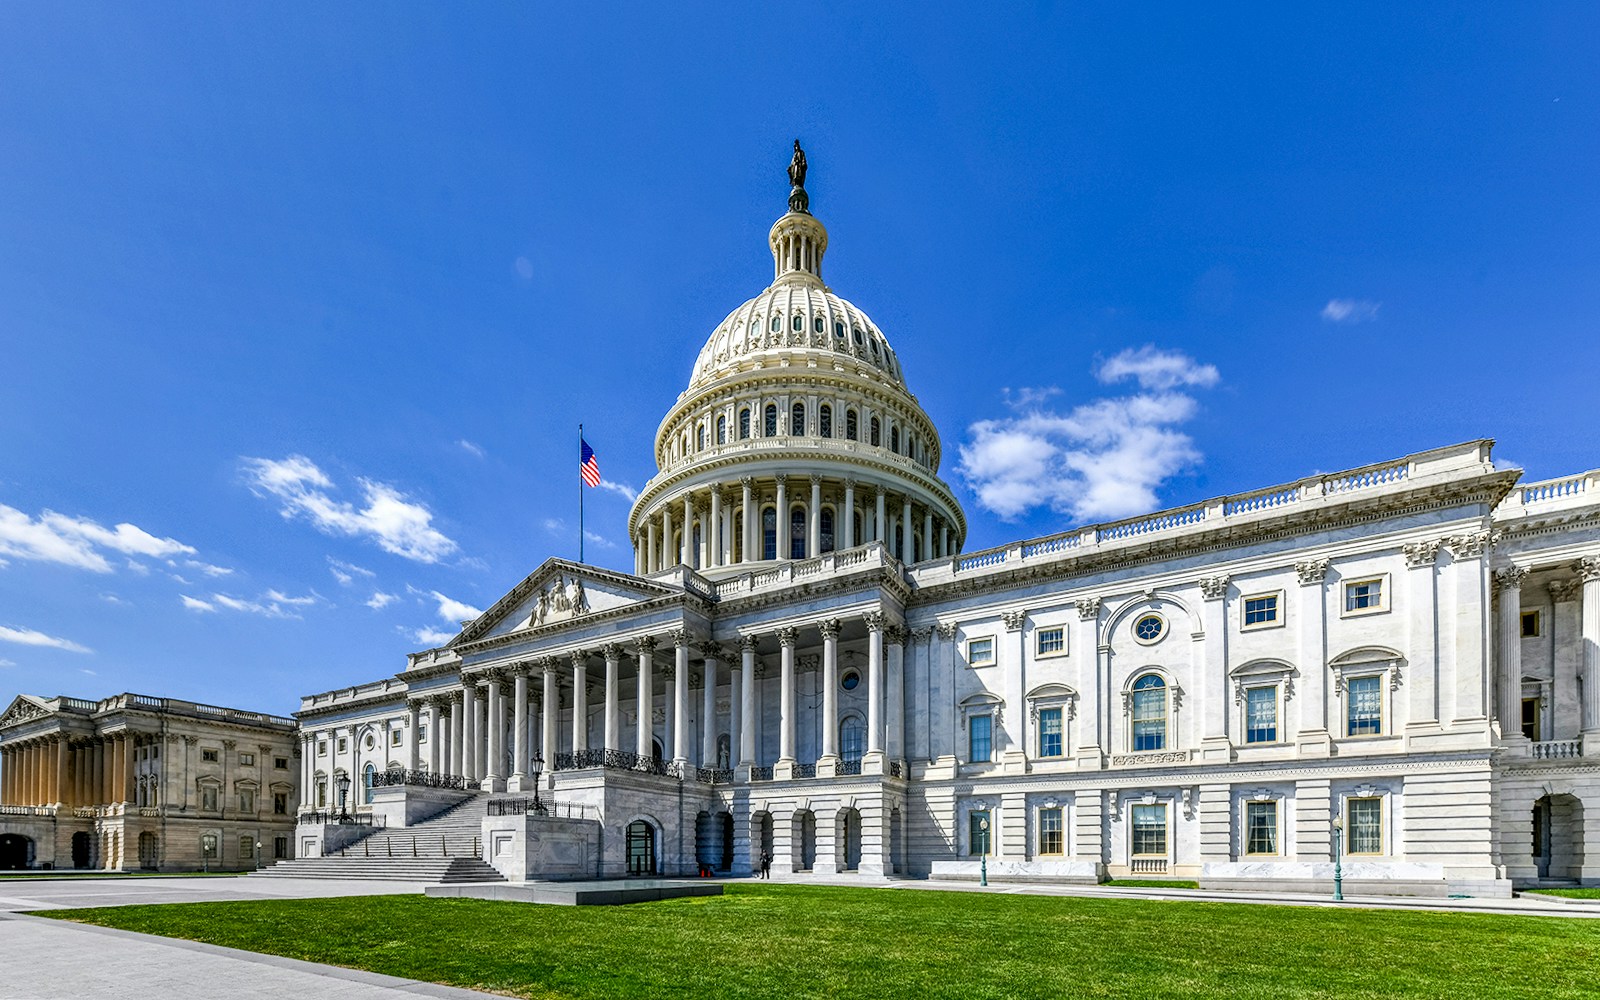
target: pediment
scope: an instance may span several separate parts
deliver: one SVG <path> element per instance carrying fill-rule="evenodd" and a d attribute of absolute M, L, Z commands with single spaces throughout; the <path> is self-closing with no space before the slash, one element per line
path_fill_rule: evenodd
<path fill-rule="evenodd" d="M 454 645 L 502 636 L 515 632 L 549 627 L 681 594 L 680 590 L 637 577 L 558 559 L 550 559 L 499 600 L 478 619 L 467 626 L 449 645 Z"/>
<path fill-rule="evenodd" d="M 50 710 L 42 700 L 28 695 L 18 695 L 0 717 L 0 728 L 37 719 L 49 714 Z"/>

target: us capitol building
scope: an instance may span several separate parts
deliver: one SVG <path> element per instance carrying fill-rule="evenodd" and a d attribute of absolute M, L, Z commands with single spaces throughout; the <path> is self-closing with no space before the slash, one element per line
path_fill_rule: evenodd
<path fill-rule="evenodd" d="M 778 874 L 978 878 L 1094 882 L 1110 877 L 1189 878 L 1209 887 L 1329 889 L 1337 850 L 1348 892 L 1505 895 L 1515 886 L 1600 881 L 1600 472 L 1527 485 L 1494 464 L 1482 440 L 977 552 L 965 552 L 966 516 L 940 473 L 942 445 L 883 330 L 822 281 L 828 231 L 810 212 L 797 142 L 788 211 L 769 230 L 773 282 L 715 326 L 654 440 L 658 469 L 629 514 L 632 575 L 551 558 L 443 646 L 411 655 L 398 675 L 305 697 L 299 713 L 297 857 L 305 859 L 400 835 L 467 819 L 477 854 L 507 879 L 752 872 L 765 854 Z"/>

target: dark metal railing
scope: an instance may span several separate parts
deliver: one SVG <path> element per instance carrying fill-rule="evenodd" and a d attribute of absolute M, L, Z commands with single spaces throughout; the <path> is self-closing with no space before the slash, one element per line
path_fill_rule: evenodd
<path fill-rule="evenodd" d="M 754 766 L 751 771 L 751 781 L 769 781 L 773 780 L 773 766 Z"/>
<path fill-rule="evenodd" d="M 860 775 L 862 772 L 862 762 L 857 758 L 856 760 L 841 760 L 838 766 L 837 775 L 842 776 Z"/>
<path fill-rule="evenodd" d="M 891 761 L 889 767 L 889 773 L 891 777 L 898 778 L 903 777 L 902 768 L 902 763 L 898 761 Z"/>
<path fill-rule="evenodd" d="M 814 763 L 796 763 L 793 768 L 792 775 L 795 778 L 814 778 L 816 775 L 816 764 Z"/>
<path fill-rule="evenodd" d="M 362 826 L 384 828 L 386 824 L 384 817 L 370 814 L 340 813 L 329 811 L 312 811 L 300 813 L 297 818 L 299 823 L 317 825 L 337 825 Z"/>
<path fill-rule="evenodd" d="M 385 787 L 412 786 L 464 790 L 467 786 L 467 781 L 463 776 L 421 771 L 399 770 L 397 769 L 374 773 L 371 783 L 372 787 Z"/>
<path fill-rule="evenodd" d="M 707 784 L 727 784 L 732 783 L 734 776 L 734 770 L 728 769 L 696 767 L 696 778 L 699 782 Z"/>
<path fill-rule="evenodd" d="M 546 803 L 539 799 L 527 798 L 490 799 L 487 812 L 488 816 L 498 816 L 519 815 L 531 813 L 539 815 L 547 815 L 549 810 Z"/>
<path fill-rule="evenodd" d="M 645 756 L 613 749 L 588 749 L 579 751 L 556 754 L 554 767 L 556 771 L 575 770 L 599 767 L 665 776 L 682 780 L 683 776 L 681 765 L 651 756 Z"/>

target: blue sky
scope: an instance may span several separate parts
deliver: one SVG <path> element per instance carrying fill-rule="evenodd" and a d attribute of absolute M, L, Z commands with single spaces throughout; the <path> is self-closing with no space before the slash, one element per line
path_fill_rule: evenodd
<path fill-rule="evenodd" d="M 789 141 L 806 143 L 813 210 L 831 231 L 826 278 L 881 325 L 945 442 L 945 468 L 971 519 L 970 549 L 1485 436 L 1533 479 L 1596 468 L 1600 209 L 1600 9 L 1591 4 L 1421 5 L 1061 5 L 980 11 L 871 5 L 87 5 L 67 2 L 0 6 L 0 692 L 101 696 L 126 689 L 287 712 L 301 694 L 383 677 L 552 555 L 575 556 L 576 426 L 582 420 L 612 489 L 588 494 L 589 561 L 627 570 L 626 493 L 650 478 L 652 436 L 712 327 L 771 278 L 764 233 L 784 207 Z"/>

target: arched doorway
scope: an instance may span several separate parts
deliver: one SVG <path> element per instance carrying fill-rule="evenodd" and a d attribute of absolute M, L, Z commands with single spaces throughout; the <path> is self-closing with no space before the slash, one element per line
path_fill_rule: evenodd
<path fill-rule="evenodd" d="M 1535 801 L 1533 812 L 1533 852 L 1539 878 L 1566 881 L 1580 879 L 1584 863 L 1583 808 L 1580 799 L 1568 794 L 1552 794 Z"/>
<path fill-rule="evenodd" d="M 890 820 L 890 856 L 889 861 L 891 873 L 898 874 L 902 872 L 904 864 L 903 858 L 904 846 L 903 818 L 899 808 L 891 809 Z"/>
<path fill-rule="evenodd" d="M 664 758 L 664 748 L 660 739 L 652 739 L 652 752 L 654 761 L 662 761 Z"/>
<path fill-rule="evenodd" d="M 91 838 L 88 832 L 79 831 L 73 834 L 71 840 L 71 846 L 72 866 L 77 869 L 87 869 L 91 867 Z"/>
<path fill-rule="evenodd" d="M 139 862 L 141 869 L 154 870 L 159 867 L 159 841 L 156 833 L 147 831 L 140 834 L 138 842 Z"/>
<path fill-rule="evenodd" d="M 719 824 L 710 812 L 702 810 L 697 814 L 695 827 L 696 835 L 696 860 L 701 872 L 716 868 L 720 853 L 720 837 Z"/>
<path fill-rule="evenodd" d="M 732 814 L 724 811 L 720 814 L 721 836 L 721 863 L 719 869 L 726 872 L 731 872 L 734 864 L 734 826 Z"/>
<path fill-rule="evenodd" d="M 17 870 L 29 868 L 33 852 L 33 844 L 31 838 L 18 834 L 2 834 L 0 838 L 0 870 Z"/>
<path fill-rule="evenodd" d="M 860 812 L 854 808 L 840 810 L 837 835 L 842 852 L 842 868 L 846 871 L 855 871 L 859 869 L 861 856 L 861 836 L 862 824 Z"/>
<path fill-rule="evenodd" d="M 751 852 L 751 866 L 753 870 L 759 870 L 761 856 L 772 854 L 774 845 L 774 828 L 771 813 L 763 811 L 752 815 Z"/>
<path fill-rule="evenodd" d="M 626 841 L 627 875 L 632 876 L 654 876 L 657 872 L 655 845 L 655 829 L 651 824 L 643 820 L 635 820 L 626 828 Z"/>
<path fill-rule="evenodd" d="M 795 812 L 793 820 L 793 842 L 795 849 L 794 868 L 798 871 L 811 871 L 814 865 L 816 853 L 816 826 L 814 813 L 808 810 Z"/>

